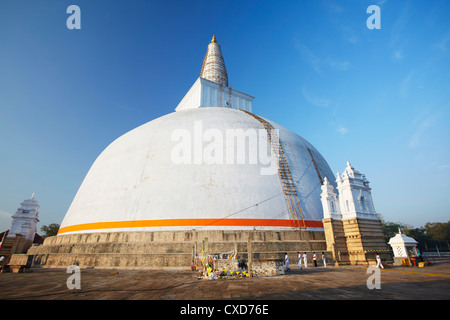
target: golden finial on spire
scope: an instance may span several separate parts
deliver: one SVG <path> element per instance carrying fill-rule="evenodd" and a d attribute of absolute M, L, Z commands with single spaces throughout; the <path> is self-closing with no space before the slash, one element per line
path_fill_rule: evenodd
<path fill-rule="evenodd" d="M 216 39 L 214 34 L 213 37 L 211 41 L 211 43 L 216 43 Z"/>

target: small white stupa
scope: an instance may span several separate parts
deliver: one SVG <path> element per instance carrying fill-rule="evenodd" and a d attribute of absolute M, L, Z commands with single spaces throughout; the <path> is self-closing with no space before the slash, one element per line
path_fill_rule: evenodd
<path fill-rule="evenodd" d="M 409 237 L 402 233 L 399 227 L 399 233 L 395 236 L 390 239 L 388 243 L 392 248 L 394 255 L 394 265 L 403 265 L 403 260 L 407 258 L 409 265 L 411 265 L 411 258 L 417 257 L 418 255 L 416 247 L 418 242 L 414 238 Z"/>

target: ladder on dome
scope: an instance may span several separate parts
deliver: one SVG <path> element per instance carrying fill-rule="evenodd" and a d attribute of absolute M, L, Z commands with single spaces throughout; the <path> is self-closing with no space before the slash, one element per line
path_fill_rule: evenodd
<path fill-rule="evenodd" d="M 303 223 L 303 226 L 306 230 L 306 226 L 297 192 L 292 178 L 288 162 L 282 146 L 274 128 L 271 124 L 264 119 L 250 112 L 244 110 L 240 110 L 250 115 L 260 122 L 263 125 L 267 132 L 272 149 L 278 160 L 278 172 L 283 188 L 283 192 L 295 227 L 301 228 L 300 222 L 297 217 L 300 215 Z M 297 213 L 298 210 L 299 215 Z"/>
<path fill-rule="evenodd" d="M 321 184 L 322 185 L 323 185 L 323 181 L 319 172 L 318 167 L 312 154 L 311 150 L 308 147 L 307 149 L 309 153 L 313 163 L 318 177 Z"/>

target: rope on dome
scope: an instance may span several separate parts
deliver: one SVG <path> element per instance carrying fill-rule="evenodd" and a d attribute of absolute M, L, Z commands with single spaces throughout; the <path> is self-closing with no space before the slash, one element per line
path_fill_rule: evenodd
<path fill-rule="evenodd" d="M 281 196 L 284 192 L 280 192 L 276 194 L 245 208 L 225 216 L 221 218 L 215 219 L 213 223 L 212 221 L 209 225 L 211 225 L 218 221 L 226 219 L 232 216 L 249 209 L 258 206 L 258 205 L 277 197 Z M 294 186 L 297 186 L 313 162 L 311 160 L 309 163 L 302 174 L 296 182 L 294 182 Z M 314 191 L 320 185 L 322 184 L 318 183 L 308 194 L 308 195 L 304 196 L 300 201 L 303 201 L 307 199 Z M 289 208 L 288 208 L 279 213 L 278 213 L 271 218 L 271 219 L 275 219 L 278 217 L 282 216 L 285 212 L 289 210 Z"/>

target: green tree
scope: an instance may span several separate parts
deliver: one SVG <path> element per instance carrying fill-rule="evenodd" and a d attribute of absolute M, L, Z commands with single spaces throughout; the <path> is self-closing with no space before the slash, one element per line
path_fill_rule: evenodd
<path fill-rule="evenodd" d="M 382 220 L 382 226 L 383 232 L 386 238 L 389 239 L 393 237 L 399 232 L 399 228 L 402 229 L 402 233 L 405 229 L 407 229 L 411 228 L 407 225 L 403 223 L 397 222 L 391 222 Z"/>
<path fill-rule="evenodd" d="M 418 247 L 423 251 L 434 251 L 437 249 L 440 251 L 449 251 L 450 231 L 450 221 L 446 223 L 436 222 L 427 222 L 423 227 L 415 228 L 404 223 L 396 222 L 382 221 L 382 227 L 387 241 L 398 233 L 398 229 L 400 228 L 404 234 L 415 239 L 418 243 Z"/>
<path fill-rule="evenodd" d="M 57 233 L 59 229 L 60 225 L 58 224 L 53 223 L 47 226 L 45 225 L 41 227 L 41 231 L 44 233 L 43 236 L 44 238 L 57 235 Z"/>
<path fill-rule="evenodd" d="M 450 221 L 446 223 L 434 222 L 435 223 L 427 222 L 424 227 L 427 235 L 430 239 L 435 240 L 441 241 L 450 239 Z"/>
<path fill-rule="evenodd" d="M 404 232 L 406 235 L 415 239 L 418 241 L 421 239 L 425 240 L 428 238 L 426 233 L 426 229 L 423 227 L 419 227 L 421 228 L 408 229 Z"/>

